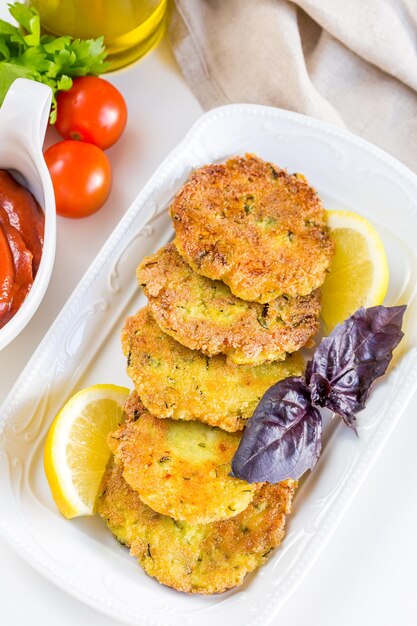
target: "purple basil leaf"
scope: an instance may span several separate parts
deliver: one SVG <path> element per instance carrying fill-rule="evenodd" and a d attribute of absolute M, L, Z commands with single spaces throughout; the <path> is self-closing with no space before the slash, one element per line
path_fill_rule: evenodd
<path fill-rule="evenodd" d="M 356 421 L 355 414 L 364 408 L 373 381 L 384 374 L 392 357 L 392 352 L 403 336 L 401 328 L 404 313 L 406 309 L 406 305 L 393 307 L 378 306 L 366 309 L 361 308 L 343 323 L 338 325 L 328 337 L 324 338 L 307 365 L 305 380 L 311 391 L 311 398 L 315 405 L 325 407 L 342 416 L 347 425 L 355 428 Z"/>
<path fill-rule="evenodd" d="M 232 475 L 250 482 L 265 482 L 276 483 L 289 478 L 298 479 L 309 469 L 313 468 L 320 454 L 322 424 L 320 414 L 316 408 L 312 406 L 310 392 L 301 378 L 292 377 L 280 381 L 269 389 L 262 398 L 247 426 L 232 461 Z"/>

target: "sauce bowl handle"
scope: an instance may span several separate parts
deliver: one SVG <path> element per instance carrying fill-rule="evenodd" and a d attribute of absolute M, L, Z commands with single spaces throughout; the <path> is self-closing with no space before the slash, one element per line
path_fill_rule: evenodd
<path fill-rule="evenodd" d="M 52 97 L 52 89 L 46 85 L 32 80 L 18 77 L 11 85 L 0 109 L 0 126 L 7 130 L 9 138 L 25 146 L 35 153 L 41 151 L 48 122 Z"/>

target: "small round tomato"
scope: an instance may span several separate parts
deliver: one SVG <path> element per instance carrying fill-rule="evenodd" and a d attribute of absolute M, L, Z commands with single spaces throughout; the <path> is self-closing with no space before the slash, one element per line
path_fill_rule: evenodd
<path fill-rule="evenodd" d="M 103 151 L 95 145 L 71 140 L 65 140 L 52 146 L 43 154 L 52 180 L 55 196 L 57 213 L 62 216 L 74 218 L 85 217 L 95 212 L 104 204 L 110 193 L 112 181 L 112 175 L 110 162 Z"/>
<path fill-rule="evenodd" d="M 86 76 L 74 79 L 72 88 L 67 91 L 62 91 L 57 94 L 57 119 L 55 125 L 58 131 L 64 138 L 79 140 L 95 144 L 104 150 L 116 142 L 123 132 L 127 121 L 127 109 L 125 101 L 119 91 L 109 82 L 95 76 Z"/>

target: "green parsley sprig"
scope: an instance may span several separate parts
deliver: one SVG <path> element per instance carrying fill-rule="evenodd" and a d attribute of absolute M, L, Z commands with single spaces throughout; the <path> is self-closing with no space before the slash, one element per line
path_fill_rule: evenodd
<path fill-rule="evenodd" d="M 72 84 L 72 78 L 89 74 L 98 75 L 106 71 L 109 65 L 105 60 L 107 54 L 105 49 L 103 37 L 87 40 L 74 39 L 69 36 L 56 37 L 49 35 L 41 35 L 41 29 L 39 13 L 33 8 L 18 2 L 9 5 L 9 12 L 17 22 L 19 26 L 15 26 L 5 20 L 0 20 L 0 104 L 2 103 L 9 88 L 16 78 L 21 77 L 31 79 L 49 85 L 53 92 L 50 120 L 51 125 L 55 123 L 57 114 L 56 91 L 71 89 Z"/>

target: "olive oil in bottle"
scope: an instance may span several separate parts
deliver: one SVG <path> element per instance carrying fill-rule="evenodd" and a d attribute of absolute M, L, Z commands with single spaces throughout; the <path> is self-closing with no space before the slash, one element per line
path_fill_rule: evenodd
<path fill-rule="evenodd" d="M 108 59 L 110 63 L 110 71 L 124 66 L 143 56 L 157 44 L 163 35 L 165 29 L 168 0 L 31 0 L 30 4 L 39 11 L 43 30 L 54 35 L 70 35 L 76 38 L 89 39 L 103 35 L 108 53 Z"/>

